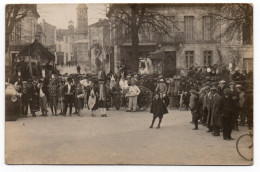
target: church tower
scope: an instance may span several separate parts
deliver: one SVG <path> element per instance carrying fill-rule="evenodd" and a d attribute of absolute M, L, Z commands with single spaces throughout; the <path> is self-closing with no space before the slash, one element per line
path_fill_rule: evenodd
<path fill-rule="evenodd" d="M 69 33 L 72 33 L 70 34 L 74 33 L 75 30 L 73 21 L 71 20 L 70 19 L 68 26 Z"/>
<path fill-rule="evenodd" d="M 77 30 L 78 34 L 81 34 L 87 36 L 88 32 L 88 9 L 86 5 L 84 4 L 79 4 L 77 7 Z"/>

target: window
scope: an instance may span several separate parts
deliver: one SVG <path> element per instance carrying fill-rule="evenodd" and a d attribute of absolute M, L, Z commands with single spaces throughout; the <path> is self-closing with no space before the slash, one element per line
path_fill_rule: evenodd
<path fill-rule="evenodd" d="M 213 55 L 212 51 L 204 51 L 204 66 L 210 67 L 212 64 L 212 53 Z"/>
<path fill-rule="evenodd" d="M 185 16 L 184 19 L 184 28 L 185 36 L 186 40 L 193 40 L 193 28 L 194 16 Z"/>
<path fill-rule="evenodd" d="M 188 68 L 192 66 L 194 61 L 194 51 L 185 51 L 186 66 Z"/>
<path fill-rule="evenodd" d="M 204 40 L 208 40 L 212 39 L 212 29 L 211 31 L 212 18 L 209 16 L 204 16 L 203 19 L 203 38 Z"/>

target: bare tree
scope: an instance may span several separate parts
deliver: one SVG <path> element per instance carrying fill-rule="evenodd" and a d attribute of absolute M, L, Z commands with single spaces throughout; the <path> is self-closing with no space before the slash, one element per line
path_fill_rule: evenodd
<path fill-rule="evenodd" d="M 7 6 L 6 4 L 6 8 L 5 25 L 5 50 L 6 56 L 8 59 L 9 45 L 10 41 L 10 37 L 14 29 L 16 23 L 20 22 L 23 18 L 32 13 L 33 5 L 25 4 L 8 4 Z"/>
<path fill-rule="evenodd" d="M 214 18 L 214 22 L 211 27 L 215 27 L 216 25 L 220 25 L 224 26 L 222 31 L 219 36 L 227 38 L 228 40 L 232 40 L 238 36 L 242 35 L 243 44 L 252 44 L 253 40 L 253 8 L 252 4 L 227 3 L 225 4 L 216 4 L 217 8 L 213 9 L 212 8 L 208 9 L 206 4 L 203 8 L 205 12 L 205 15 L 211 16 Z"/>
<path fill-rule="evenodd" d="M 132 54 L 131 69 L 136 70 L 138 66 L 138 55 L 139 37 L 139 33 L 142 32 L 152 33 L 155 35 L 162 35 L 160 36 L 167 35 L 173 37 L 171 34 L 171 30 L 170 25 L 178 29 L 175 24 L 174 17 L 160 12 L 164 10 L 161 10 L 166 7 L 166 5 L 144 4 L 111 4 L 107 13 L 107 17 L 110 18 L 110 23 L 111 21 L 113 27 L 110 29 L 124 30 L 120 36 L 130 37 L 132 45 Z"/>

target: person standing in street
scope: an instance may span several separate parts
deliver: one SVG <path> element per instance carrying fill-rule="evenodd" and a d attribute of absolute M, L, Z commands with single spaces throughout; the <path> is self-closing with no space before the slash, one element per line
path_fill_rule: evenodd
<path fill-rule="evenodd" d="M 107 93 L 107 88 L 105 84 L 104 85 L 104 80 L 100 79 L 99 81 L 98 94 L 99 95 L 98 104 L 101 111 L 101 117 L 107 117 L 106 111 L 107 105 L 106 101 Z"/>
<path fill-rule="evenodd" d="M 234 108 L 232 101 L 233 103 L 231 92 L 232 91 L 228 88 L 227 88 L 223 90 L 223 99 L 222 97 L 223 104 L 222 108 L 223 114 L 223 139 L 226 140 L 233 140 L 232 136 L 231 138 L 232 128 L 232 117 L 233 113 L 232 112 Z"/>
<path fill-rule="evenodd" d="M 54 115 L 57 116 L 57 112 L 58 96 L 58 83 L 54 74 L 53 73 L 51 79 L 50 77 L 50 82 L 48 86 L 49 96 L 49 102 L 52 114 L 53 117 Z"/>
<path fill-rule="evenodd" d="M 37 84 L 36 80 L 33 80 L 32 85 L 30 88 L 30 96 L 31 94 L 30 101 L 30 108 L 32 115 L 32 117 L 36 117 L 36 114 L 35 114 L 38 110 L 39 112 L 39 91 L 40 91 L 38 87 L 37 88 Z"/>
<path fill-rule="evenodd" d="M 91 111 L 91 116 L 93 117 L 97 116 L 94 114 L 95 110 L 99 109 L 98 108 L 98 99 L 97 97 L 98 91 L 93 82 L 92 81 L 90 88 L 91 92 L 90 90 L 90 94 L 88 100 L 88 106 Z"/>
<path fill-rule="evenodd" d="M 80 74 L 81 68 L 78 64 L 77 67 L 77 74 Z"/>
<path fill-rule="evenodd" d="M 222 99 L 218 92 L 217 86 L 216 88 L 215 86 L 211 88 L 212 96 L 211 107 L 211 126 L 213 127 L 213 131 L 212 135 L 215 136 L 219 136 L 220 134 L 220 129 L 222 121 L 222 116 L 221 112 L 222 106 Z"/>
<path fill-rule="evenodd" d="M 27 85 L 27 81 L 23 81 L 22 83 L 22 87 L 21 87 L 19 92 L 22 93 L 21 100 L 22 105 L 21 106 L 21 113 L 22 117 L 27 117 L 28 113 L 28 109 L 30 96 L 30 92 L 28 87 Z"/>
<path fill-rule="evenodd" d="M 75 95 L 75 99 L 74 103 L 75 101 L 74 105 L 77 113 L 81 118 L 83 116 L 80 114 L 80 110 L 83 109 L 84 105 L 84 94 L 85 96 L 83 89 L 82 90 L 82 86 L 79 82 L 76 84 Z"/>
<path fill-rule="evenodd" d="M 236 87 L 234 86 L 237 85 L 233 82 L 229 83 L 229 84 L 232 95 L 233 103 L 234 104 L 233 107 L 234 107 L 233 110 L 233 116 L 232 114 L 233 120 L 233 126 L 232 128 L 237 131 L 239 131 L 238 124 L 238 122 L 239 110 L 240 112 L 239 107 L 240 109 L 239 104 L 239 94 Z"/>
<path fill-rule="evenodd" d="M 157 92 L 159 92 L 160 96 L 162 99 L 166 96 L 167 90 L 167 86 L 163 79 L 160 79 L 160 82 L 157 86 L 155 90 Z"/>
<path fill-rule="evenodd" d="M 112 87 L 113 101 L 114 107 L 115 105 L 116 110 L 119 110 L 120 109 L 121 101 L 121 92 L 122 88 L 121 90 L 119 83 L 119 80 L 116 80 L 116 84 Z"/>
<path fill-rule="evenodd" d="M 129 96 L 129 101 L 128 108 L 127 112 L 131 112 L 131 109 L 134 113 L 137 109 L 137 98 L 141 91 L 140 90 L 136 85 L 135 81 L 132 81 L 131 85 L 127 94 L 128 98 Z"/>
<path fill-rule="evenodd" d="M 64 98 L 63 91 L 64 87 L 62 79 L 61 79 L 58 84 L 59 84 L 58 91 L 58 100 L 57 109 L 61 110 L 60 111 L 60 114 L 58 115 L 63 115 L 64 105 Z"/>
<path fill-rule="evenodd" d="M 42 113 L 42 116 L 45 116 L 46 118 L 47 114 L 47 96 L 46 96 L 48 92 L 48 91 L 47 87 L 45 87 L 42 80 L 39 80 L 39 82 L 38 87 L 40 91 L 39 92 L 40 97 L 39 102 Z"/>
<path fill-rule="evenodd" d="M 190 94 L 191 94 L 190 98 L 189 105 L 191 111 L 192 117 L 192 122 L 194 122 L 195 126 L 196 127 L 192 129 L 194 130 L 198 130 L 198 121 L 200 117 L 199 112 L 199 96 L 196 90 L 190 90 Z"/>
<path fill-rule="evenodd" d="M 153 128 L 154 123 L 157 117 L 159 118 L 159 120 L 158 124 L 156 128 L 159 129 L 160 127 L 160 123 L 161 125 L 162 119 L 164 114 L 168 113 L 168 111 L 166 107 L 166 106 L 163 101 L 160 97 L 160 94 L 159 93 L 155 93 L 155 96 L 152 103 L 150 113 L 154 114 L 153 115 L 152 124 L 151 122 L 150 128 Z"/>
<path fill-rule="evenodd" d="M 72 115 L 72 108 L 74 101 L 74 85 L 72 85 L 72 78 L 68 78 L 67 80 L 68 82 L 64 87 L 63 91 L 64 99 L 64 116 L 65 118 L 66 114 L 68 106 L 69 106 L 69 113 L 71 117 Z"/>

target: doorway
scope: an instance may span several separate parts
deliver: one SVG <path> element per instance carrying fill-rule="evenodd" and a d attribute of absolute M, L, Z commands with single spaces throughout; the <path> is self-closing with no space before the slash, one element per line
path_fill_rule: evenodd
<path fill-rule="evenodd" d="M 164 77 L 169 78 L 174 76 L 175 74 L 176 76 L 176 51 L 165 51 L 164 54 L 164 62 L 163 73 Z"/>

